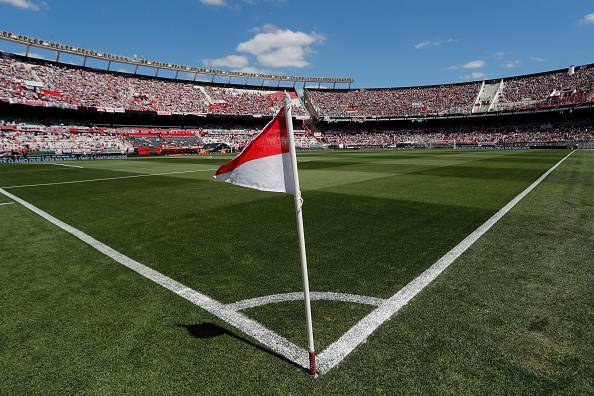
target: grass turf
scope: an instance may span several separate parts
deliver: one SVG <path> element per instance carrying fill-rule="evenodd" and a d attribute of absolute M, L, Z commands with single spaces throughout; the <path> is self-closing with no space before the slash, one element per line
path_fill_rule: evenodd
<path fill-rule="evenodd" d="M 427 392 L 436 393 L 591 393 L 593 373 L 592 254 L 592 203 L 594 154 L 582 150 L 567 161 L 405 309 L 385 325 L 335 369 L 316 381 L 201 310 L 124 268 L 18 205 L 0 206 L 0 299 L 4 319 L 0 325 L 0 393 L 171 393 L 180 391 L 199 393 L 361 393 Z M 224 302 L 301 289 L 291 197 L 235 187 L 212 181 L 209 174 L 226 158 L 179 158 L 76 162 L 84 169 L 29 164 L 0 166 L 0 187 L 119 177 L 149 173 L 198 172 L 45 186 L 13 188 L 9 191 L 139 261 L 195 289 Z M 304 211 L 312 290 L 345 292 L 380 297 L 390 297 L 568 153 L 561 151 L 411 151 L 403 152 L 348 152 L 302 154 L 300 165 L 305 202 Z M 368 312 L 372 307 L 324 301 L 314 303 L 314 323 L 319 351 Z M 248 309 L 245 313 L 304 347 L 305 342 L 301 304 L 293 302 Z"/>

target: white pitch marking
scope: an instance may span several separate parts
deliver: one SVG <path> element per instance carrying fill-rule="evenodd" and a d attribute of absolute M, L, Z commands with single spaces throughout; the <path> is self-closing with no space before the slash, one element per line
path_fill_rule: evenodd
<path fill-rule="evenodd" d="M 291 301 L 298 301 L 304 299 L 304 292 L 294 292 L 292 293 L 288 293 L 271 295 L 243 300 L 227 305 L 228 308 L 238 311 L 270 304 Z M 343 293 L 329 292 L 311 292 L 310 295 L 311 300 L 323 300 L 347 302 L 369 305 L 379 306 L 386 301 L 384 299 Z"/>
<path fill-rule="evenodd" d="M 371 297 L 358 296 L 377 301 L 378 307 L 360 321 L 319 355 L 317 359 L 320 374 L 325 374 L 337 365 L 360 344 L 364 342 L 381 324 L 388 320 L 447 268 L 452 262 L 462 254 L 562 163 L 576 151 L 574 150 L 558 162 L 515 198 L 424 272 L 387 300 L 375 299 Z M 241 303 L 245 304 L 266 298 L 258 298 L 225 305 L 207 296 L 188 288 L 176 281 L 120 253 L 19 198 L 0 188 L 0 192 L 31 210 L 47 220 L 75 236 L 109 257 L 199 306 L 254 338 L 269 348 L 304 368 L 309 367 L 305 350 L 238 312 L 234 309 L 245 309 L 237 306 Z M 149 176 L 153 175 L 136 175 L 134 177 Z"/>
<path fill-rule="evenodd" d="M 84 168 L 83 166 L 73 165 L 57 163 L 49 163 L 49 165 L 61 166 L 65 167 L 80 168 Z"/>
<path fill-rule="evenodd" d="M 172 172 L 134 175 L 114 177 L 105 178 L 89 179 L 70 181 L 45 183 L 22 185 L 6 186 L 0 187 L 4 189 L 23 188 L 27 187 L 50 186 L 56 185 L 73 184 L 90 182 L 101 181 L 114 180 L 135 178 L 166 175 L 179 174 L 199 172 L 206 172 L 216 170 L 214 169 L 204 169 L 200 170 L 193 170 Z"/>
<path fill-rule="evenodd" d="M 60 166 L 74 168 L 83 168 L 82 166 L 66 164 L 57 163 L 49 162 L 33 162 L 29 163 L 24 163 L 20 165 L 45 165 Z"/>
<path fill-rule="evenodd" d="M 253 338 L 270 350 L 307 369 L 309 365 L 306 351 L 255 321 L 217 301 L 186 286 L 130 258 L 75 228 L 50 215 L 46 212 L 1 188 L 0 193 L 12 199 L 53 224 L 74 236 L 115 261 L 145 277 L 180 296 L 198 306 Z"/>
<path fill-rule="evenodd" d="M 84 169 L 84 167 L 82 166 L 77 165 L 63 164 L 53 163 L 55 164 L 51 164 L 53 165 L 66 167 L 79 168 Z"/>
<path fill-rule="evenodd" d="M 1 206 L 7 205 L 14 204 L 14 202 L 6 202 L 4 203 L 0 203 L 0 207 Z"/>
<path fill-rule="evenodd" d="M 318 369 L 321 374 L 326 373 L 336 366 L 359 345 L 364 342 L 378 327 L 388 320 L 427 286 L 483 235 L 518 203 L 535 188 L 552 172 L 571 155 L 576 151 L 574 150 L 558 162 L 528 187 L 514 198 L 500 210 L 420 275 L 366 316 L 318 356 Z"/>

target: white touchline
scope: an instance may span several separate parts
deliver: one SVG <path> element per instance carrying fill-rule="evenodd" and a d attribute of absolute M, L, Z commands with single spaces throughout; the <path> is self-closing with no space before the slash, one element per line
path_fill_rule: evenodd
<path fill-rule="evenodd" d="M 217 301 L 186 286 L 130 258 L 95 239 L 83 232 L 65 223 L 42 210 L 1 188 L 0 193 L 12 199 L 43 218 L 53 224 L 74 236 L 110 258 L 180 296 L 205 310 L 251 337 L 272 351 L 284 357 L 290 361 L 306 369 L 309 367 L 307 352 L 286 339 L 261 325 L 255 321 Z"/>
<path fill-rule="evenodd" d="M 318 369 L 321 374 L 326 373 L 336 366 L 359 345 L 364 342 L 378 327 L 388 320 L 428 285 L 483 235 L 562 163 L 576 151 L 574 150 L 558 162 L 528 187 L 514 198 L 500 210 L 430 267 L 409 283 L 405 287 L 388 299 L 377 308 L 361 320 L 318 356 Z"/>
<path fill-rule="evenodd" d="M 199 170 L 194 170 L 171 172 L 148 174 L 142 174 L 125 176 L 111 177 L 105 178 L 89 179 L 70 181 L 57 182 L 22 185 L 6 186 L 0 187 L 1 188 L 5 189 L 24 188 L 29 187 L 48 186 L 70 184 L 84 183 L 91 182 L 113 180 L 125 179 L 145 177 L 158 176 L 189 173 L 213 171 L 217 169 L 203 169 Z"/>

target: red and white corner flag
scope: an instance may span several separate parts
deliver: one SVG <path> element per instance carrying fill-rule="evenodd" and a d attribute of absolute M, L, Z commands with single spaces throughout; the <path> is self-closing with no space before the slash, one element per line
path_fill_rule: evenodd
<path fill-rule="evenodd" d="M 276 115 L 270 123 L 257 135 L 251 141 L 238 156 L 219 168 L 215 173 L 214 178 L 233 184 L 265 191 L 290 193 L 294 196 L 298 233 L 306 318 L 310 375 L 317 376 L 313 331 L 306 252 L 302 213 L 302 202 L 298 174 L 295 144 L 294 140 L 290 97 L 285 94 L 285 105 Z"/>
<path fill-rule="evenodd" d="M 265 191 L 290 193 L 294 195 L 294 181 L 290 149 L 290 139 L 288 133 L 286 112 L 283 107 L 259 134 L 255 136 L 239 155 L 229 162 L 218 169 L 213 177 L 217 179 L 233 184 Z"/>

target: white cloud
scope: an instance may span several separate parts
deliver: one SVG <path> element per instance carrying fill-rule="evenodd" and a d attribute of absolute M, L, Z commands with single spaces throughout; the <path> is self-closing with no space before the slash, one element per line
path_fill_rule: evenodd
<path fill-rule="evenodd" d="M 442 46 L 440 45 L 447 44 L 456 42 L 459 40 L 452 38 L 447 38 L 449 39 L 444 39 L 428 40 L 420 42 L 414 45 L 415 49 L 421 49 L 429 47 Z"/>
<path fill-rule="evenodd" d="M 449 67 L 450 70 L 465 69 L 476 69 L 481 68 L 486 65 L 486 61 L 478 59 L 480 60 L 476 60 L 470 61 L 466 63 L 457 65 L 453 65 Z"/>
<path fill-rule="evenodd" d="M 530 56 L 530 58 L 529 59 L 534 62 L 544 62 L 545 60 L 544 58 L 536 56 Z"/>
<path fill-rule="evenodd" d="M 459 76 L 459 79 L 465 81 L 481 79 L 484 79 L 486 75 L 485 74 L 485 73 L 478 71 L 465 75 Z"/>
<path fill-rule="evenodd" d="M 520 61 L 516 59 L 512 59 L 507 61 L 501 65 L 503 69 L 504 68 L 511 69 L 518 67 L 520 63 Z"/>
<path fill-rule="evenodd" d="M 233 7 L 235 9 L 241 9 L 242 5 L 252 6 L 260 3 L 281 4 L 285 2 L 285 0 L 199 0 L 200 3 L 206 6 L 220 7 L 225 6 Z"/>
<path fill-rule="evenodd" d="M 493 58 L 498 59 L 503 59 L 505 56 L 506 55 L 504 51 L 497 51 L 493 56 Z"/>
<path fill-rule="evenodd" d="M 211 59 L 203 59 L 202 62 L 204 65 L 212 67 L 218 67 L 239 68 L 243 68 L 249 65 L 249 60 L 246 56 L 240 55 L 229 55 L 224 57 Z"/>
<path fill-rule="evenodd" d="M 483 67 L 487 63 L 483 60 L 475 60 L 465 63 L 466 64 L 462 65 L 462 68 L 469 69 L 474 69 Z"/>
<path fill-rule="evenodd" d="M 580 20 L 580 23 L 585 24 L 594 24 L 594 12 L 586 15 Z"/>
<path fill-rule="evenodd" d="M 34 3 L 29 0 L 0 0 L 0 3 L 5 4 L 7 4 L 18 8 L 31 10 L 34 11 L 38 11 L 40 10 L 40 6 Z"/>
<path fill-rule="evenodd" d="M 222 6 L 226 5 L 225 0 L 200 0 L 200 1 L 203 5 L 210 6 Z"/>
<path fill-rule="evenodd" d="M 425 41 L 418 43 L 414 45 L 416 49 L 420 49 L 425 48 L 431 45 L 431 41 Z"/>
<path fill-rule="evenodd" d="M 276 68 L 291 67 L 302 68 L 307 66 L 310 64 L 305 60 L 306 50 L 302 47 L 282 47 L 270 52 L 261 54 L 257 56 L 258 62 L 264 66 Z"/>
<path fill-rule="evenodd" d="M 273 24 L 264 24 L 264 25 L 252 28 L 249 31 L 254 34 L 263 32 L 266 33 L 272 33 L 277 31 L 281 29 L 277 26 Z"/>
<path fill-rule="evenodd" d="M 315 33 L 309 34 L 300 31 L 295 32 L 288 29 L 283 30 L 276 27 L 276 30 L 264 32 L 256 34 L 253 38 L 245 42 L 239 44 L 237 48 L 238 51 L 247 52 L 254 55 L 258 55 L 272 51 L 280 48 L 295 47 L 304 47 L 323 41 L 323 37 Z"/>
<path fill-rule="evenodd" d="M 275 68 L 280 67 L 289 67 L 302 68 L 309 65 L 306 56 L 315 53 L 312 45 L 324 43 L 325 37 L 318 33 L 314 32 L 308 34 L 300 31 L 293 31 L 289 29 L 281 29 L 273 25 L 264 25 L 261 29 L 251 31 L 257 32 L 254 37 L 247 41 L 240 43 L 235 50 L 256 56 L 258 61 L 262 66 Z"/>

